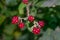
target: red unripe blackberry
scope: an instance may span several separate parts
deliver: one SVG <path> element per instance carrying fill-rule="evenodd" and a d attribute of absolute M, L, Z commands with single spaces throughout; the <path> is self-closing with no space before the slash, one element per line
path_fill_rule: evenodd
<path fill-rule="evenodd" d="M 34 27 L 32 31 L 33 33 L 37 35 L 38 34 L 40 33 L 40 28 Z"/>
<path fill-rule="evenodd" d="M 42 27 L 44 27 L 45 23 L 44 21 L 39 21 L 38 24 Z"/>
<path fill-rule="evenodd" d="M 25 24 L 22 22 L 20 22 L 18 26 L 20 27 L 18 28 L 24 28 Z"/>
<path fill-rule="evenodd" d="M 28 4 L 28 0 L 23 0 L 21 1 L 25 4 Z"/>
<path fill-rule="evenodd" d="M 18 23 L 18 19 L 19 21 L 18 16 L 13 16 L 12 20 L 12 24 L 14 24 Z"/>
<path fill-rule="evenodd" d="M 29 21 L 32 22 L 34 21 L 34 16 L 30 15 L 28 18 Z"/>

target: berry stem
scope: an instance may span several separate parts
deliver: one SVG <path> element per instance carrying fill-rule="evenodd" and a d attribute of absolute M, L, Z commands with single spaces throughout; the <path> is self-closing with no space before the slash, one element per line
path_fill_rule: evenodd
<path fill-rule="evenodd" d="M 22 22 L 22 18 L 19 17 L 19 21 Z"/>
<path fill-rule="evenodd" d="M 31 1 L 27 6 L 26 8 L 27 12 L 27 18 L 29 16 L 29 12 L 30 12 L 29 8 L 31 4 Z"/>
<path fill-rule="evenodd" d="M 41 29 L 41 26 L 37 23 L 39 22 L 34 21 L 34 25 L 39 26 Z"/>

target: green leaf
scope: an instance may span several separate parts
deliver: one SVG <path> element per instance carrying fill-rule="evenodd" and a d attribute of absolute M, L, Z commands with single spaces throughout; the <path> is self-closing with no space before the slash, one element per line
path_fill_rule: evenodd
<path fill-rule="evenodd" d="M 56 13 L 56 15 L 60 20 L 60 13 Z"/>
<path fill-rule="evenodd" d="M 31 15 L 36 16 L 37 14 L 37 10 L 34 6 L 31 10 Z"/>
<path fill-rule="evenodd" d="M 17 40 L 21 37 L 22 33 L 18 31 L 15 31 L 13 35 L 14 35 L 15 39 Z"/>
<path fill-rule="evenodd" d="M 5 0 L 5 4 L 9 6 L 13 6 L 18 4 L 17 0 Z"/>
<path fill-rule="evenodd" d="M 19 38 L 18 40 L 28 40 L 28 34 L 25 34 L 20 37 Z"/>
<path fill-rule="evenodd" d="M 12 40 L 13 38 L 13 36 L 12 35 L 8 35 L 4 34 L 3 38 L 4 36 L 4 40 Z"/>
<path fill-rule="evenodd" d="M 37 14 L 36 17 L 40 19 L 43 19 L 44 17 L 44 13 L 40 13 L 42 14 Z M 38 15 L 38 16 L 37 17 L 37 15 Z"/>
<path fill-rule="evenodd" d="M 3 23 L 6 18 L 6 16 L 2 15 L 0 15 L 0 25 Z"/>
<path fill-rule="evenodd" d="M 56 18 L 52 13 L 51 15 L 48 25 L 49 23 L 50 28 L 55 29 L 57 26 L 56 22 L 57 24 L 57 19 Z M 51 21 L 51 19 L 52 19 L 52 20 Z"/>
<path fill-rule="evenodd" d="M 8 17 L 13 16 L 18 14 L 18 11 L 10 11 L 9 9 L 5 8 L 3 8 L 1 12 L 3 14 Z"/>
<path fill-rule="evenodd" d="M 18 14 L 18 12 L 16 11 L 8 11 L 10 10 L 6 11 L 5 15 L 8 17 L 13 16 Z"/>
<path fill-rule="evenodd" d="M 2 9 L 4 7 L 0 1 L 0 8 Z M 1 11 L 0 10 L 0 12 L 1 12 Z"/>
<path fill-rule="evenodd" d="M 38 1 L 39 0 L 33 0 L 33 4 L 36 4 Z"/>
<path fill-rule="evenodd" d="M 18 8 L 20 16 L 21 15 L 25 14 L 24 13 L 24 9 L 26 6 L 26 4 L 21 3 Z"/>
<path fill-rule="evenodd" d="M 10 25 L 6 25 L 3 31 L 5 31 L 3 32 L 9 35 L 12 35 L 16 27 L 15 25 L 11 24 Z"/>

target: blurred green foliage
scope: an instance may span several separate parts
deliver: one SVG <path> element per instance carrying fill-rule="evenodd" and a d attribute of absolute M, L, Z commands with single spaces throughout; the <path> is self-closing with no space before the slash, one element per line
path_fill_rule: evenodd
<path fill-rule="evenodd" d="M 60 28 L 59 30 L 60 24 L 60 0 L 29 0 L 29 2 L 32 2 L 32 6 L 30 6 L 30 14 L 34 16 L 37 22 L 39 20 L 44 20 L 45 21 L 45 25 L 42 32 L 44 33 L 40 35 L 36 35 L 39 37 L 36 39 L 41 40 L 60 40 L 59 36 L 60 38 L 59 34 L 60 36 Z M 21 28 L 20 30 L 17 25 L 15 25 L 11 24 L 11 20 L 12 16 L 15 16 L 16 15 L 24 17 L 23 15 L 26 15 L 26 5 L 22 3 L 22 0 L 0 0 L 0 39 L 3 40 L 34 40 L 34 34 L 31 33 L 26 29 L 22 31 L 21 32 Z M 26 23 L 26 22 L 25 21 L 25 23 Z M 29 24 L 28 23 L 28 25 L 29 25 Z M 58 30 L 57 31 L 57 29 L 58 29 Z"/>

